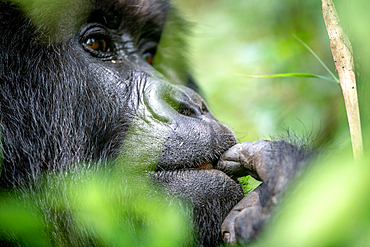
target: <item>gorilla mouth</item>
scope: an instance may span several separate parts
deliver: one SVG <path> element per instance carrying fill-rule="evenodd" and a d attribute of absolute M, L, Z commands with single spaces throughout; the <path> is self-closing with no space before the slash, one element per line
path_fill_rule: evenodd
<path fill-rule="evenodd" d="M 182 171 L 197 170 L 206 170 L 215 169 L 218 159 L 213 160 L 215 161 L 205 161 L 192 164 L 180 165 L 175 165 L 171 167 L 167 166 L 157 165 L 156 172 Z"/>
<path fill-rule="evenodd" d="M 217 165 L 221 156 L 221 154 L 210 161 L 208 160 L 198 161 L 200 162 L 190 164 L 178 165 L 178 164 L 171 167 L 167 166 L 157 165 L 157 167 L 155 170 L 156 173 L 167 172 L 176 172 L 195 171 L 193 172 L 199 171 L 212 170 L 216 170 L 224 174 L 224 176 L 230 177 L 229 176 L 229 175 L 223 171 L 219 170 Z"/>
<path fill-rule="evenodd" d="M 209 170 L 216 170 L 222 172 L 225 176 L 229 177 L 229 174 L 227 174 L 227 168 L 225 171 L 218 168 L 219 166 L 218 164 L 223 154 L 228 151 L 230 147 L 226 147 L 216 151 L 212 149 L 210 152 L 206 152 L 194 154 L 189 157 L 187 153 L 182 153 L 174 159 L 162 159 L 158 162 L 154 171 L 159 173 L 162 172 L 177 172 L 192 171 L 196 172 L 202 170 L 204 171 Z M 230 145 L 231 147 L 234 145 Z"/>
<path fill-rule="evenodd" d="M 206 162 L 202 164 L 201 164 L 198 166 L 192 169 L 195 169 L 193 170 L 202 169 L 212 169 L 214 168 L 211 162 Z"/>
<path fill-rule="evenodd" d="M 193 167 L 181 169 L 180 169 L 176 171 L 192 170 L 205 170 L 214 169 L 214 167 L 212 163 L 210 162 L 203 162 L 205 163 L 201 163 Z"/>

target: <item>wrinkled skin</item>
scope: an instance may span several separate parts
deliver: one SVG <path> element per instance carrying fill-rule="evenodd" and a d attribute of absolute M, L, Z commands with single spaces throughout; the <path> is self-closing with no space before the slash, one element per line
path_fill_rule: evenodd
<path fill-rule="evenodd" d="M 124 158 L 129 166 L 122 169 L 154 174 L 154 181 L 159 182 L 172 195 L 178 196 L 190 202 L 194 207 L 195 218 L 194 223 L 198 236 L 198 244 L 202 246 L 216 246 L 222 243 L 222 236 L 229 243 L 248 241 L 254 238 L 269 215 L 269 211 L 300 164 L 300 155 L 296 148 L 285 142 L 277 144 L 264 141 L 257 149 L 249 148 L 250 144 L 238 144 L 246 147 L 241 151 L 231 130 L 213 117 L 202 98 L 195 91 L 183 85 L 198 89 L 192 80 L 180 48 L 184 46 L 181 37 L 186 28 L 167 1 L 155 0 L 83 0 L 80 5 L 60 5 L 61 11 L 72 11 L 68 20 L 59 19 L 52 25 L 39 20 L 38 16 L 62 16 L 47 9 L 53 4 L 36 7 L 32 11 L 41 11 L 42 15 L 31 15 L 28 8 L 12 4 L 8 1 L 0 1 L 0 117 L 2 133 L 3 162 L 0 180 L 1 190 L 5 192 L 36 184 L 40 175 L 46 172 L 63 172 L 77 162 L 91 163 L 95 166 L 104 166 L 107 159 Z M 235 178 L 249 174 L 264 182 L 257 190 L 246 197 L 229 213 L 232 208 L 244 197 L 241 187 Z M 155 53 L 166 21 L 179 35 L 172 31 L 169 35 L 173 42 L 166 42 L 167 47 Z M 161 59 L 155 70 L 151 65 L 154 54 Z M 254 155 L 258 158 L 252 163 L 243 159 Z M 218 159 L 229 147 L 219 163 Z M 221 224 L 226 217 L 223 227 L 221 236 Z"/>

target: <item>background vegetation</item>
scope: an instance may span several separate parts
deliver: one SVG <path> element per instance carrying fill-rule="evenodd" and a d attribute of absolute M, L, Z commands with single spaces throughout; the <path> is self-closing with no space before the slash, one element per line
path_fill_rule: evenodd
<path fill-rule="evenodd" d="M 369 99 L 370 37 L 370 2 L 366 0 L 356 0 L 352 1 L 334 0 L 340 19 L 353 45 L 362 126 L 363 130 L 365 158 L 361 163 L 354 164 L 351 151 L 349 130 L 342 93 L 338 84 L 318 79 L 295 78 L 263 79 L 248 78 L 241 75 L 260 75 L 299 72 L 329 76 L 316 59 L 292 35 L 299 37 L 313 50 L 333 72 L 335 70 L 328 37 L 322 15 L 321 2 L 316 0 L 268 0 L 264 1 L 252 0 L 193 0 L 177 2 L 194 24 L 195 31 L 191 39 L 191 60 L 195 66 L 196 77 L 208 100 L 210 107 L 218 118 L 233 128 L 240 141 L 252 141 L 284 133 L 289 128 L 317 139 L 317 145 L 329 146 L 332 151 L 328 157 L 316 163 L 303 178 L 294 185 L 292 190 L 273 218 L 272 223 L 255 246 L 370 246 L 370 210 L 369 157 L 370 103 Z"/>
<path fill-rule="evenodd" d="M 346 115 L 340 87 L 335 83 L 318 79 L 294 78 L 281 78 L 263 79 L 247 78 L 242 75 L 260 75 L 295 72 L 316 74 L 330 76 L 310 52 L 292 36 L 295 35 L 307 43 L 331 70 L 335 71 L 328 38 L 321 10 L 321 2 L 316 0 L 270 0 L 266 1 L 248 0 L 206 0 L 198 1 L 176 1 L 194 25 L 194 32 L 191 38 L 190 59 L 195 69 L 196 78 L 204 92 L 210 106 L 216 116 L 234 129 L 240 141 L 251 141 L 282 133 L 288 128 L 318 137 L 318 144 L 331 143 L 342 146 L 349 142 L 349 134 Z M 363 40 L 368 40 L 366 32 L 361 32 L 359 22 L 363 25 L 365 31 L 367 26 L 365 9 L 369 4 L 365 1 L 357 0 L 351 1 L 335 1 L 340 16 L 354 46 L 357 65 L 365 59 L 366 41 L 362 47 Z M 359 90 L 364 91 L 361 85 Z"/>

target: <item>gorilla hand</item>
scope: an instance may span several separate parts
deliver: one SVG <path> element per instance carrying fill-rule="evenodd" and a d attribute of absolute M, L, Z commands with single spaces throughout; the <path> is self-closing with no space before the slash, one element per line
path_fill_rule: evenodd
<path fill-rule="evenodd" d="M 224 153 L 217 164 L 217 168 L 233 178 L 249 175 L 263 183 L 250 193 L 233 208 L 222 224 L 221 231 L 225 242 L 232 244 L 237 242 L 242 243 L 253 240 L 261 230 L 265 222 L 270 216 L 271 211 L 278 202 L 282 194 L 286 189 L 288 184 L 297 174 L 306 163 L 307 158 L 311 152 L 305 148 L 295 146 L 285 141 L 272 141 L 263 140 L 259 141 L 251 142 L 237 144 Z"/>

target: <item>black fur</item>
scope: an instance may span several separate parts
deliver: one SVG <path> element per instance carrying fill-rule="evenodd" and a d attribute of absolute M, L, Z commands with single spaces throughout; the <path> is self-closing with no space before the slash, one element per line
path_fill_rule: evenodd
<path fill-rule="evenodd" d="M 0 0 L 0 117 L 3 139 L 2 143 L 3 161 L 0 182 L 3 191 L 16 190 L 30 191 L 36 190 L 39 177 L 46 172 L 56 174 L 64 172 L 77 163 L 85 168 L 105 166 L 106 160 L 121 155 L 130 165 L 124 169 L 157 172 L 157 178 L 170 192 L 188 200 L 195 206 L 196 224 L 199 234 L 199 244 L 205 246 L 216 246 L 221 242 L 220 225 L 232 207 L 241 199 L 243 194 L 240 186 L 222 172 L 214 170 L 182 170 L 196 167 L 205 163 L 215 163 L 221 154 L 236 143 L 234 136 L 230 130 L 211 115 L 201 97 L 191 89 L 169 83 L 173 82 L 197 88 L 190 76 L 183 54 L 171 54 L 183 46 L 182 36 L 186 28 L 167 1 L 157 0 L 98 0 L 89 1 L 80 15 L 77 9 L 70 7 L 74 14 L 48 12 L 48 6 L 33 7 L 42 14 L 52 18 L 53 14 L 73 19 L 54 23 L 44 22 L 28 12 L 30 8 Z M 171 32 L 163 50 L 156 55 L 160 62 L 154 70 L 142 57 L 147 45 L 156 50 L 166 20 L 179 34 Z M 72 237 L 60 238 L 69 240 L 57 244 L 76 245 L 95 245 L 87 238 L 81 237 L 72 241 Z M 92 38 L 105 41 L 110 49 L 94 50 L 86 44 Z M 68 225 L 68 213 L 62 214 L 65 219 Z M 67 7 L 61 5 L 64 12 Z M 51 214 L 45 218 L 54 218 Z"/>

